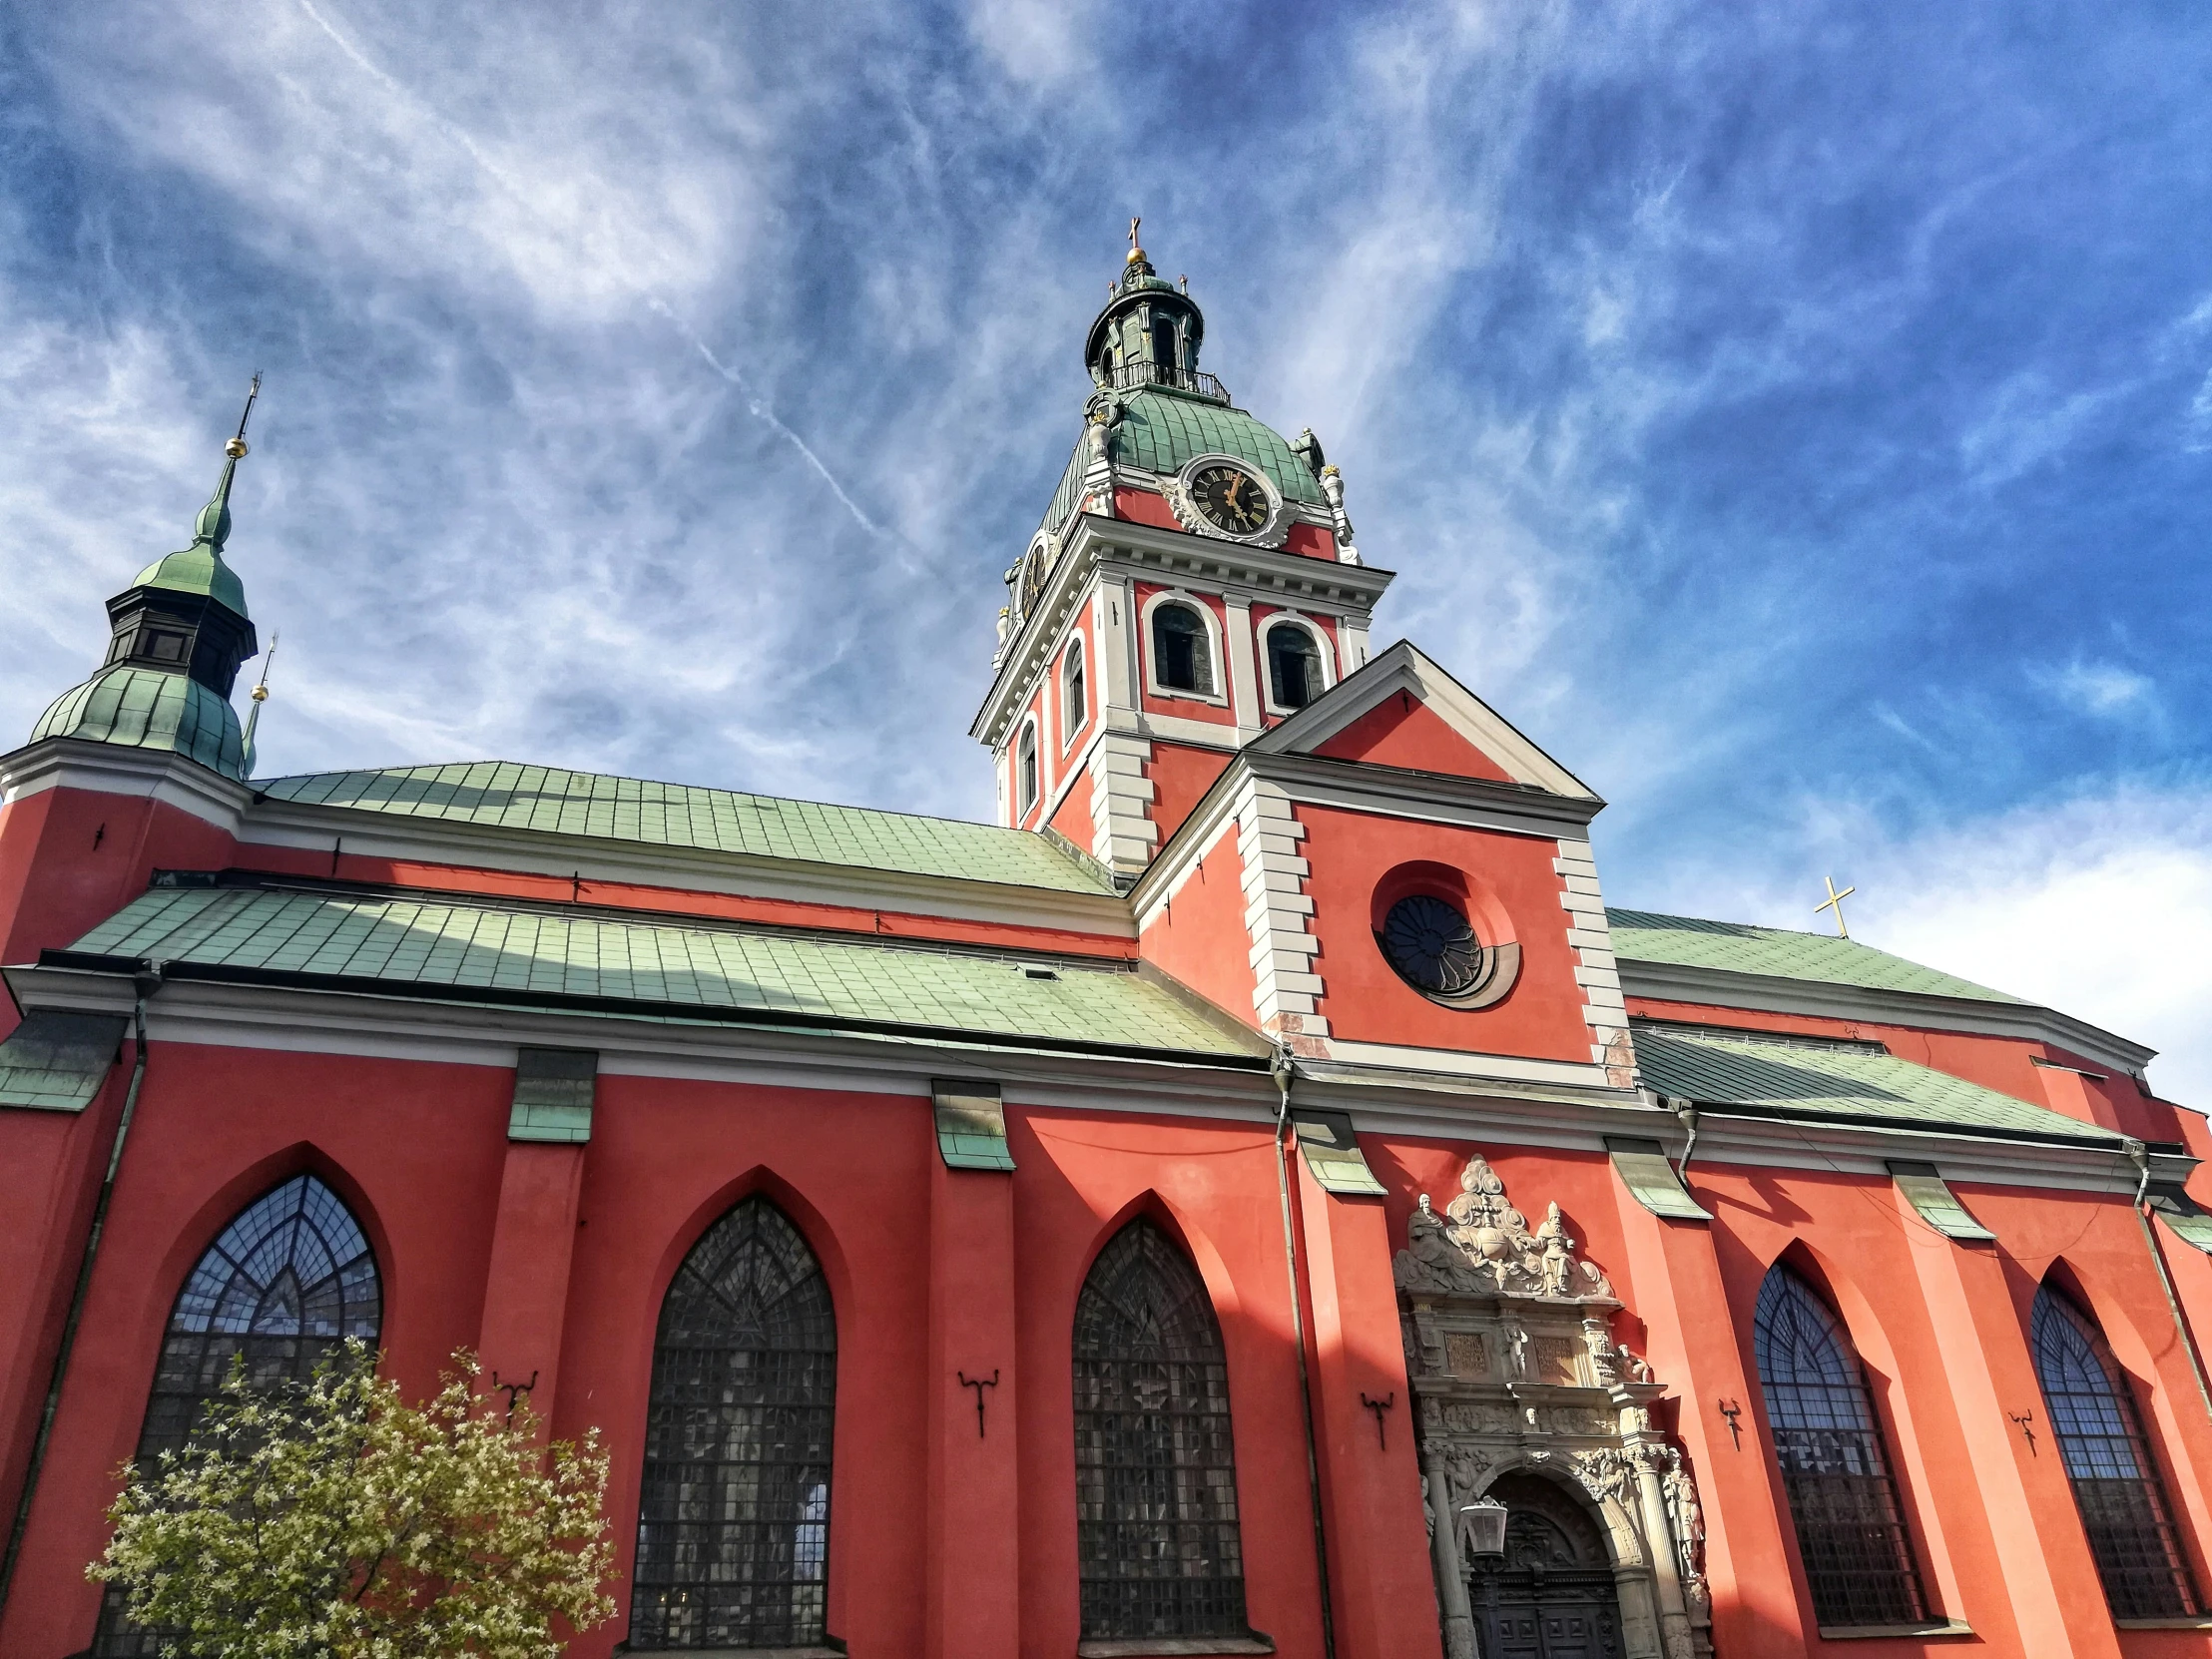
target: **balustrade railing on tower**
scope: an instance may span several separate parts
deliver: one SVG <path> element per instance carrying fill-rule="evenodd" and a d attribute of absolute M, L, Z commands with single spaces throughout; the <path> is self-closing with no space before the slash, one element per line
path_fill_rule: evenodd
<path fill-rule="evenodd" d="M 1130 390 L 1146 385 L 1161 385 L 1224 404 L 1232 403 L 1231 395 L 1216 376 L 1208 372 L 1143 361 L 1135 361 L 1113 366 L 1106 371 L 1106 390 Z"/>

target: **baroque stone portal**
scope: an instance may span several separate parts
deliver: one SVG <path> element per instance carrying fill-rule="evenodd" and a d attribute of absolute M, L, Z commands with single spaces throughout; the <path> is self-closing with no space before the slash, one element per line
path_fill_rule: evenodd
<path fill-rule="evenodd" d="M 1602 1521 L 1612 1558 L 1628 1659 L 1696 1659 L 1709 1653 L 1709 1600 L 1702 1575 L 1703 1521 L 1694 1479 L 1678 1448 L 1652 1428 L 1651 1404 L 1667 1392 L 1643 1361 L 1613 1339 L 1612 1315 L 1621 1307 L 1605 1274 L 1580 1257 L 1556 1202 L 1534 1230 L 1510 1203 L 1497 1173 L 1478 1155 L 1462 1169 L 1459 1192 L 1439 1216 L 1423 1193 L 1394 1267 L 1448 1659 L 1475 1659 L 1464 1510 L 1507 1470 L 1531 1470 L 1574 1485 Z"/>

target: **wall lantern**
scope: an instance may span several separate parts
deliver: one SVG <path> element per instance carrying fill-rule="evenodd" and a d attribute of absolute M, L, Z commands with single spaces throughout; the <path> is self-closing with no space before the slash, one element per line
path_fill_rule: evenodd
<path fill-rule="evenodd" d="M 1505 1551 L 1505 1533 L 1508 1510 L 1506 1505 L 1494 1498 L 1487 1497 L 1461 1507 L 1459 1512 L 1465 1525 L 1470 1553 L 1476 1556 L 1502 1557 Z"/>

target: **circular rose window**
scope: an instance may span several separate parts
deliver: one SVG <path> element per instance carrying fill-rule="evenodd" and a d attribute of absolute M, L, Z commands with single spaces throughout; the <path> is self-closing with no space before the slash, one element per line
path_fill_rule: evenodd
<path fill-rule="evenodd" d="M 1437 1000 L 1455 1001 L 1477 988 L 1485 979 L 1485 952 L 1466 917 L 1446 900 L 1423 892 L 1399 898 L 1387 911 L 1381 934 L 1382 949 L 1392 968 L 1413 988 Z"/>

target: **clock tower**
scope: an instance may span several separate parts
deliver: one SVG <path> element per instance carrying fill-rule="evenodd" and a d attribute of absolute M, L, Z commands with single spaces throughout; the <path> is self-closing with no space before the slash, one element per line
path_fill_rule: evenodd
<path fill-rule="evenodd" d="M 1025 552 L 1007 573 L 993 684 L 970 732 L 994 751 L 1000 823 L 1056 833 L 1131 883 L 1241 749 L 1367 662 L 1370 617 L 1391 574 L 1362 565 L 1343 505 L 1343 482 L 1309 429 L 1291 441 L 1237 405 L 1219 378 L 1198 366 L 1205 321 L 1187 286 L 1158 276 L 1131 225 L 1131 250 L 1085 339 L 1091 389 L 1077 440 L 1059 485 Z"/>

